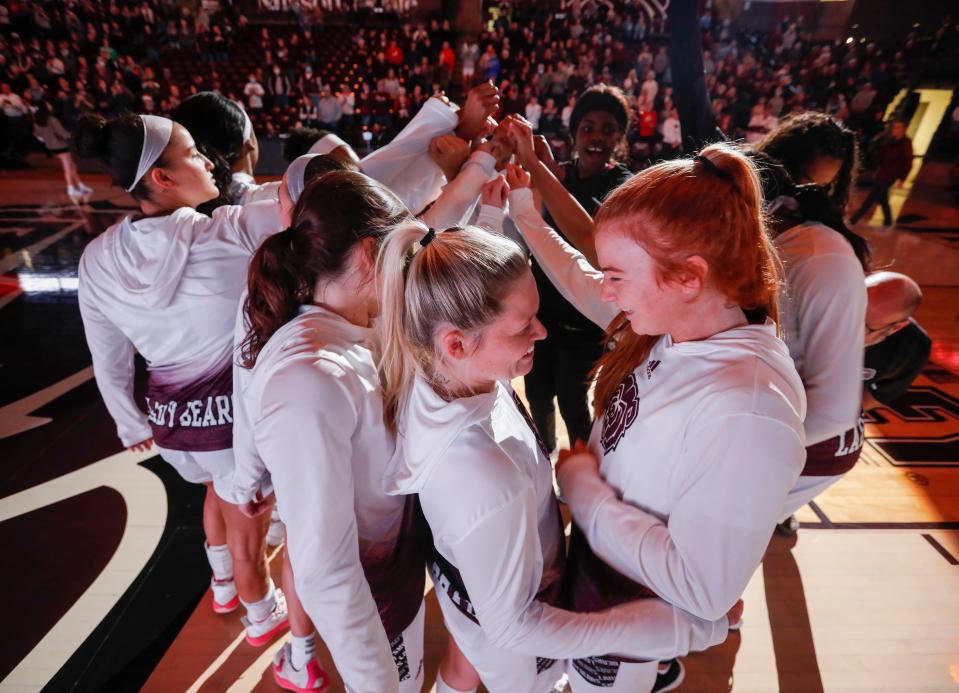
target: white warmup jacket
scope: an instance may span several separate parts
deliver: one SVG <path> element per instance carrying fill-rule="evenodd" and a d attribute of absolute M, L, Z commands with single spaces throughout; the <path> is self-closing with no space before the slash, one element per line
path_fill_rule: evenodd
<path fill-rule="evenodd" d="M 780 300 L 781 319 L 789 351 L 805 386 L 808 406 L 805 428 L 807 445 L 814 445 L 857 427 L 862 404 L 865 317 L 867 298 L 863 270 L 849 242 L 833 229 L 817 223 L 805 223 L 787 230 L 773 240 L 785 268 L 786 280 Z"/>
<path fill-rule="evenodd" d="M 166 384 L 186 384 L 230 365 L 237 302 L 245 286 L 249 259 L 264 238 L 280 229 L 277 204 L 261 203 L 252 205 L 220 207 L 210 218 L 187 207 L 168 215 L 134 220 L 128 217 L 109 228 L 87 246 L 80 261 L 78 298 L 87 340 L 92 356 L 96 381 L 125 447 L 152 437 L 149 421 L 133 400 L 134 352 L 139 352 L 147 362 L 151 379 Z"/>
<path fill-rule="evenodd" d="M 390 143 L 366 155 L 360 162 L 360 170 L 389 188 L 416 215 L 440 196 L 445 180 L 442 169 L 429 157 L 429 146 L 433 138 L 452 133 L 459 121 L 456 108 L 439 100 L 431 97 Z M 258 184 L 248 173 L 234 173 L 229 193 L 238 204 L 244 205 L 265 200 L 275 200 L 280 181 Z M 461 222 L 466 208 L 472 213 L 479 186 L 470 200 L 463 200 L 463 194 L 473 186 L 474 173 L 461 183 L 456 193 L 435 213 L 435 228 L 445 228 Z M 492 168 L 482 157 L 476 157 L 475 153 L 471 160 L 479 162 L 483 169 Z"/>
<path fill-rule="evenodd" d="M 417 377 L 409 400 L 401 412 L 396 454 L 385 479 L 389 493 L 417 493 L 433 535 L 436 550 L 459 571 L 480 627 L 454 633 L 458 641 L 468 643 L 482 637 L 497 648 L 535 656 L 559 659 L 614 653 L 646 659 L 666 658 L 706 648 L 725 639 L 727 624 L 724 614 L 714 621 L 695 618 L 656 599 L 636 602 L 608 611 L 579 615 L 536 601 L 536 595 L 561 577 L 564 543 L 558 506 L 553 492 L 551 467 L 530 424 L 517 407 L 511 387 L 499 382 L 493 392 L 446 402 L 422 378 Z M 449 598 L 439 595 L 444 608 L 451 608 Z"/>
<path fill-rule="evenodd" d="M 252 176 L 244 172 L 233 172 L 232 181 L 229 187 L 229 193 L 235 204 L 243 205 L 270 200 L 274 202 L 278 201 L 277 191 L 281 181 L 274 181 L 258 184 Z"/>
<path fill-rule="evenodd" d="M 234 426 L 234 453 L 238 462 L 238 496 L 248 496 L 262 478 L 240 477 L 247 469 L 271 477 L 279 512 L 287 528 L 287 542 L 299 597 L 330 651 L 349 690 L 376 692 L 397 690 L 398 679 L 387 635 L 363 567 L 393 560 L 409 499 L 384 493 L 383 474 L 394 450 L 393 438 L 384 423 L 376 366 L 368 345 L 372 332 L 317 306 L 303 306 L 298 316 L 278 330 L 259 354 L 253 370 L 237 385 L 236 398 L 242 401 Z M 403 593 L 401 573 L 415 573 L 420 585 L 409 596 L 409 604 L 396 605 L 413 619 L 421 604 L 425 567 L 421 559 L 414 565 L 395 565 L 390 586 Z"/>
<path fill-rule="evenodd" d="M 429 144 L 433 138 L 452 133 L 458 124 L 457 109 L 437 98 L 429 98 L 414 117 L 389 144 L 370 153 L 361 160 L 360 168 L 362 172 L 387 186 L 399 197 L 413 214 L 418 214 L 439 196 L 445 178 L 441 169 L 428 155 Z"/>
<path fill-rule="evenodd" d="M 486 152 L 476 150 L 470 156 L 455 178 L 446 184 L 441 193 L 434 203 L 420 215 L 420 219 L 431 228 L 441 231 L 454 226 L 463 226 L 470 222 L 475 212 L 482 188 L 495 174 L 495 158 Z M 491 214 L 488 220 L 496 216 Z"/>
<path fill-rule="evenodd" d="M 785 344 L 776 337 L 773 323 L 734 328 L 703 340 L 674 344 L 668 335 L 660 338 L 647 358 L 621 386 L 609 409 L 593 428 L 589 449 L 601 462 L 598 472 L 586 458 L 569 460 L 557 474 L 574 518 L 595 554 L 618 572 L 647 587 L 668 602 L 704 618 L 717 618 L 734 605 L 760 562 L 775 524 L 780 521 L 786 496 L 795 483 L 805 460 L 803 421 L 806 405 L 803 386 Z M 605 329 L 618 310 L 600 299 L 601 274 L 541 220 L 526 190 L 510 193 L 514 218 L 539 263 L 559 289 L 579 310 Z"/>

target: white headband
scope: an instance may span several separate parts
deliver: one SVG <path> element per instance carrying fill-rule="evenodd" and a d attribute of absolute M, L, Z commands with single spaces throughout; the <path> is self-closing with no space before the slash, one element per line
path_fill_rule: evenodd
<path fill-rule="evenodd" d="M 329 133 L 313 144 L 307 153 L 322 155 L 328 154 L 335 149 L 341 146 L 349 146 L 346 142 L 333 133 Z"/>
<path fill-rule="evenodd" d="M 158 159 L 168 144 L 172 135 L 173 121 L 167 118 L 151 115 L 139 115 L 143 126 L 144 138 L 136 174 L 132 184 L 125 191 L 132 192 L 142 178 Z"/>
<path fill-rule="evenodd" d="M 237 101 L 232 102 L 239 107 L 244 116 L 243 137 L 244 143 L 249 140 L 253 132 L 253 126 L 250 118 L 241 102 Z"/>
<path fill-rule="evenodd" d="M 310 154 L 308 153 L 297 158 L 290 164 L 286 171 L 286 184 L 290 197 L 294 204 L 297 202 L 305 187 L 306 182 L 305 177 L 305 170 L 310 161 L 320 154 Z"/>

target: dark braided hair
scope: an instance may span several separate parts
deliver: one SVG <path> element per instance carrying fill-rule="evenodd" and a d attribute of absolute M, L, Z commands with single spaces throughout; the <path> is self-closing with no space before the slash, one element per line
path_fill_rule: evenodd
<path fill-rule="evenodd" d="M 833 182 L 826 189 L 827 195 L 841 212 L 845 210 L 859 165 L 859 148 L 855 133 L 837 119 L 825 113 L 810 111 L 786 116 L 757 146 L 757 150 L 780 162 L 794 181 L 802 180 L 815 160 L 822 156 L 829 156 L 841 161 L 841 167 Z"/>
<path fill-rule="evenodd" d="M 850 244 L 864 271 L 868 271 L 871 251 L 867 241 L 848 227 L 845 222 L 842 211 L 826 188 L 813 184 L 796 184 L 785 166 L 763 151 L 750 153 L 757 168 L 763 191 L 763 198 L 768 210 L 774 207 L 769 213 L 771 232 L 775 235 L 804 222 L 816 222 L 825 225 L 841 234 Z M 777 205 L 777 198 L 795 201 Z"/>

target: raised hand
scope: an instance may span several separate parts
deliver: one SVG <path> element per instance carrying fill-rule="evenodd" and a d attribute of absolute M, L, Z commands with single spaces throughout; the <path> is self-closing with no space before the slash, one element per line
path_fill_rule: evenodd
<path fill-rule="evenodd" d="M 500 102 L 500 96 L 498 88 L 490 81 L 473 87 L 469 92 L 465 103 L 459 113 L 459 123 L 456 128 L 456 135 L 468 141 L 472 140 L 483 132 L 487 124 L 487 118 L 491 117 L 499 108 Z"/>
<path fill-rule="evenodd" d="M 549 144 L 545 137 L 541 135 L 534 136 L 534 151 L 538 159 L 558 177 L 561 168 L 555 160 Z"/>
<path fill-rule="evenodd" d="M 512 115 L 506 120 L 509 136 L 514 148 L 517 160 L 527 169 L 531 167 L 537 160 L 533 135 L 532 126 L 526 119 L 516 115 Z"/>
<path fill-rule="evenodd" d="M 527 171 L 519 165 L 510 163 L 506 166 L 506 182 L 511 190 L 516 190 L 522 188 L 530 187 L 531 183 L 531 177 L 528 171 Z"/>
<path fill-rule="evenodd" d="M 453 180 L 469 156 L 470 148 L 467 142 L 453 134 L 437 136 L 431 140 L 429 147 L 429 156 L 443 171 L 448 180 Z"/>
<path fill-rule="evenodd" d="M 481 204 L 495 206 L 501 209 L 505 206 L 506 200 L 511 188 L 506 179 L 503 175 L 498 175 L 483 186 L 481 196 Z"/>

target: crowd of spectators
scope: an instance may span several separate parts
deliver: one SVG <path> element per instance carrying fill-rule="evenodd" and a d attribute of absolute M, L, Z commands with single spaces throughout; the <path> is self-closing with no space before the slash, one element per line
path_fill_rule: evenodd
<path fill-rule="evenodd" d="M 465 71 L 496 82 L 504 95 L 503 114 L 518 113 L 526 117 L 561 150 L 568 139 L 569 115 L 579 93 L 599 82 L 621 86 L 633 111 L 625 156 L 634 170 L 653 160 L 676 155 L 682 136 L 672 96 L 673 88 L 667 46 L 668 26 L 663 13 L 650 12 L 650 4 L 616 0 L 572 0 L 557 13 L 538 3 L 497 6 L 489 29 L 473 41 L 464 41 L 459 49 Z M 713 7 L 706 10 L 700 19 L 708 86 L 716 119 L 725 134 L 756 143 L 788 113 L 815 110 L 831 113 L 858 132 L 866 144 L 883 130 L 886 107 L 908 81 L 917 62 L 955 51 L 958 29 L 947 19 L 928 37 L 913 31 L 902 41 L 881 43 L 861 37 L 847 37 L 830 42 L 816 41 L 801 17 L 783 19 L 768 34 L 740 30 Z"/>
<path fill-rule="evenodd" d="M 82 113 L 93 110 L 110 117 L 127 111 L 166 114 L 189 94 L 209 88 L 245 104 L 260 134 L 281 134 L 301 124 L 337 132 L 360 150 L 382 145 L 410 119 L 430 95 L 442 89 L 455 97 L 480 80 L 492 80 L 502 91 L 502 115 L 521 113 L 552 143 L 558 157 L 568 156 L 569 118 L 578 95 L 596 82 L 621 86 L 634 115 L 621 159 L 634 169 L 678 153 L 682 135 L 673 102 L 665 15 L 653 4 L 619 0 L 572 0 L 559 9 L 544 2 L 489 6 L 485 30 L 478 37 L 459 40 L 447 19 L 418 23 L 398 21 L 391 27 L 329 28 L 331 16 L 356 11 L 358 4 L 330 0 L 265 3 L 260 9 L 282 11 L 291 22 L 255 27 L 226 2 L 203 2 L 196 13 L 170 0 L 150 0 L 127 4 L 85 2 L 0 0 L 0 99 L 5 163 L 22 160 L 35 111 L 44 103 L 68 132 Z M 756 142 L 790 112 L 815 109 L 832 113 L 862 133 L 864 142 L 882 130 L 885 108 L 907 80 L 915 60 L 957 43 L 955 27 L 945 25 L 924 41 L 915 32 L 893 46 L 858 38 L 816 43 L 801 19 L 781 21 L 768 35 L 741 31 L 711 8 L 701 18 L 708 87 L 723 132 Z M 168 51 L 193 57 L 191 76 L 177 78 L 161 58 Z M 225 77 L 240 50 L 256 52 L 255 61 L 238 82 Z M 333 68 L 327 58 L 332 33 L 346 41 L 346 59 Z M 390 3 L 390 12 L 413 11 L 415 2 Z"/>

